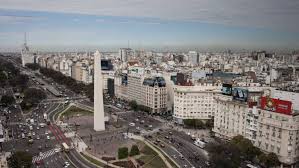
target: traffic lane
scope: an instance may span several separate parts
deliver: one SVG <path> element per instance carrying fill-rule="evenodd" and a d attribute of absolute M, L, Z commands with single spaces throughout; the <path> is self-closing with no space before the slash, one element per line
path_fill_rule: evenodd
<path fill-rule="evenodd" d="M 176 151 L 174 147 L 167 143 L 162 139 L 158 138 L 161 142 L 159 142 L 157 146 L 166 153 L 167 153 L 167 155 L 173 159 L 178 164 L 179 164 L 180 167 L 184 167 L 186 165 L 190 167 L 192 167 L 192 166 L 189 162 L 185 160 L 185 158 L 183 159 L 179 156 L 182 154 L 177 151 L 177 149 Z M 157 139 L 152 138 L 151 141 L 153 143 L 157 143 L 156 140 Z M 160 147 L 161 144 L 163 144 L 166 146 L 164 147 Z"/>
<path fill-rule="evenodd" d="M 178 143 L 174 143 L 174 145 L 179 152 L 181 153 L 194 165 L 206 166 L 205 163 L 207 160 L 207 159 L 202 150 L 203 149 L 201 149 L 193 144 L 189 144 L 191 143 L 184 141 L 186 140 L 181 139 L 178 137 L 177 136 L 175 141 Z"/>
<path fill-rule="evenodd" d="M 139 112 L 131 112 L 127 113 L 122 113 L 117 115 L 121 117 L 118 118 L 125 121 L 129 124 L 129 123 L 133 123 L 135 124 L 135 128 L 137 127 L 141 128 L 145 130 L 150 130 L 155 129 L 162 126 L 163 124 L 159 121 L 155 119 L 150 116 L 139 114 L 135 114 Z M 148 127 L 151 125 L 151 128 Z M 143 123 L 141 122 L 142 120 L 143 122 Z"/>
<path fill-rule="evenodd" d="M 166 151 L 170 152 L 169 154 L 173 157 L 175 157 L 179 159 L 180 160 L 182 160 L 181 163 L 182 166 L 188 166 L 192 167 L 197 164 L 190 162 L 190 156 L 189 154 L 180 152 L 178 149 L 180 146 L 174 142 L 171 142 L 168 134 L 160 134 L 161 130 L 156 137 L 158 139 L 165 145 L 165 147 L 165 149 L 169 149 Z M 166 148 L 166 147 L 170 147 L 168 148 Z M 168 138 L 165 138 L 166 137 Z M 181 157 L 182 156 L 184 157 Z"/>
<path fill-rule="evenodd" d="M 191 165 L 204 165 L 207 160 L 206 156 L 201 149 L 188 141 L 187 141 L 184 139 L 182 139 L 174 134 L 172 133 L 170 136 L 169 132 L 164 132 L 160 131 L 158 137 L 160 137 L 162 140 L 163 136 L 165 140 L 169 145 L 171 145 L 175 148 L 186 158 L 193 164 Z M 174 139 L 173 140 L 171 143 L 170 139 Z M 165 138 L 166 137 L 168 138 Z"/>

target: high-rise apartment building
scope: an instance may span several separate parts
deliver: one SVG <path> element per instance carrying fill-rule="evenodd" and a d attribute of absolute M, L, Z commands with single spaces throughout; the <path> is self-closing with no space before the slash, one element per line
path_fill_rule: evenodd
<path fill-rule="evenodd" d="M 119 51 L 119 57 L 122 62 L 127 62 L 128 61 L 130 57 L 132 57 L 134 53 L 132 49 L 130 48 L 120 48 Z"/>

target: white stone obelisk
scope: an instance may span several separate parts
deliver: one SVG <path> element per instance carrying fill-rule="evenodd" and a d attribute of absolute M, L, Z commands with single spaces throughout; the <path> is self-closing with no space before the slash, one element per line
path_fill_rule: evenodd
<path fill-rule="evenodd" d="M 101 131 L 105 130 L 105 122 L 104 113 L 103 94 L 103 79 L 101 69 L 101 53 L 97 50 L 94 55 L 94 130 L 97 131 Z"/>

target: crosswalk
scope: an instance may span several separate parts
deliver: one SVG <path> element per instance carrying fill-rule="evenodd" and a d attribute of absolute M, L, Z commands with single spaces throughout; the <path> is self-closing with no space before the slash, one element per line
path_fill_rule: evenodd
<path fill-rule="evenodd" d="M 42 153 L 38 156 L 34 156 L 32 159 L 32 163 L 36 163 L 34 162 L 39 161 L 51 156 L 55 154 L 56 153 L 61 151 L 61 148 L 54 148 L 50 150 Z"/>

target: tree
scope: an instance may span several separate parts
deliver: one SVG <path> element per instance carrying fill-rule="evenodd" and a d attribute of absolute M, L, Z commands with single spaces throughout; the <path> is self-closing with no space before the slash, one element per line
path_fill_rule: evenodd
<path fill-rule="evenodd" d="M 23 151 L 18 151 L 14 153 L 7 159 L 8 165 L 8 167 L 13 168 L 31 168 L 32 166 L 32 155 L 30 153 Z"/>
<path fill-rule="evenodd" d="M 126 147 L 121 147 L 123 148 L 119 148 L 118 151 L 118 159 L 123 159 L 128 157 L 128 148 Z"/>
<path fill-rule="evenodd" d="M 24 109 L 29 109 L 33 106 L 37 104 L 41 101 L 46 98 L 46 94 L 40 89 L 33 88 L 29 88 L 24 91 L 24 98 L 21 104 L 20 104 L 23 110 Z"/>
<path fill-rule="evenodd" d="M 42 100 L 46 98 L 46 94 L 40 89 L 33 88 L 29 88 L 25 90 L 24 93 L 24 99 L 27 103 L 36 104 L 40 102 Z"/>
<path fill-rule="evenodd" d="M 214 126 L 214 119 L 210 119 L 206 121 L 205 126 L 208 128 L 212 129 Z"/>
<path fill-rule="evenodd" d="M 15 101 L 14 97 L 7 95 L 3 95 L 5 96 L 2 96 L 0 103 L 6 106 L 13 104 Z"/>
<path fill-rule="evenodd" d="M 269 153 L 267 156 L 267 161 L 266 166 L 269 167 L 279 166 L 280 164 L 280 162 L 276 154 L 274 153 Z"/>
<path fill-rule="evenodd" d="M 141 154 L 140 153 L 139 149 L 137 145 L 133 145 L 130 152 L 130 156 L 133 156 Z"/>
<path fill-rule="evenodd" d="M 39 69 L 39 65 L 35 63 L 26 63 L 28 64 L 24 65 L 30 69 L 34 70 L 38 70 Z"/>
<path fill-rule="evenodd" d="M 197 119 L 184 119 L 183 121 L 184 125 L 190 128 L 202 129 L 206 126 L 205 125 L 201 120 Z"/>
<path fill-rule="evenodd" d="M 139 110 L 138 109 L 138 105 L 136 101 L 134 100 L 129 103 L 129 104 L 131 108 L 135 111 Z"/>
<path fill-rule="evenodd" d="M 272 167 L 279 166 L 280 164 L 280 162 L 276 154 L 275 153 L 271 153 L 267 154 L 261 153 L 258 157 L 258 159 L 262 165 L 264 165 L 266 167 Z"/>
<path fill-rule="evenodd" d="M 23 89 L 27 88 L 29 79 L 30 78 L 26 75 L 19 75 L 15 76 L 16 77 L 10 79 L 9 82 L 12 87 L 17 87 L 21 89 L 21 90 L 25 90 Z"/>
<path fill-rule="evenodd" d="M 4 71 L 0 71 L 0 85 L 1 87 L 6 85 L 7 77 L 6 73 Z"/>
<path fill-rule="evenodd" d="M 252 142 L 248 139 L 247 139 L 240 135 L 237 136 L 236 136 L 231 140 L 231 144 L 235 145 L 241 151 L 241 155 L 245 157 L 246 159 L 251 160 L 252 160 L 258 156 L 261 152 L 259 149 L 254 146 L 253 146 Z"/>

